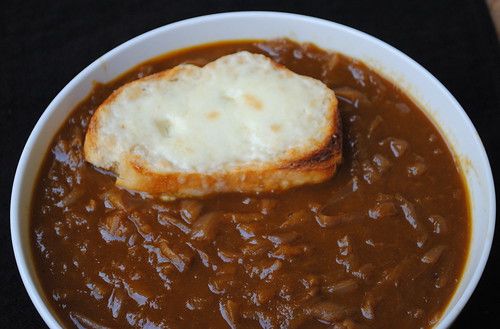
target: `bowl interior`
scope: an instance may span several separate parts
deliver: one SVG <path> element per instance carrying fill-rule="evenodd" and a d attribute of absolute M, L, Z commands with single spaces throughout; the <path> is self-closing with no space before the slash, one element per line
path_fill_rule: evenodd
<path fill-rule="evenodd" d="M 21 277 L 36 307 L 48 325 L 54 329 L 60 326 L 47 307 L 32 265 L 28 229 L 32 192 L 38 171 L 50 142 L 75 105 L 89 93 L 94 81 L 107 82 L 139 63 L 168 51 L 208 42 L 235 39 L 267 39 L 285 37 L 301 42 L 311 42 L 324 49 L 336 51 L 361 60 L 401 88 L 420 106 L 439 128 L 454 151 L 457 165 L 462 169 L 469 190 L 472 220 L 472 236 L 467 264 L 460 284 L 437 328 L 448 327 L 469 298 L 477 283 L 487 260 L 493 236 L 495 216 L 495 204 L 494 187 L 489 164 L 483 147 L 475 129 L 463 110 L 447 90 L 428 72 L 401 52 L 370 36 L 339 24 L 309 17 L 290 14 L 262 12 L 241 12 L 206 16 L 187 20 L 165 26 L 142 35 L 119 46 L 97 60 L 84 70 L 63 89 L 47 108 L 34 129 L 25 147 L 18 166 L 13 188 L 11 204 L 11 225 L 13 245 Z"/>

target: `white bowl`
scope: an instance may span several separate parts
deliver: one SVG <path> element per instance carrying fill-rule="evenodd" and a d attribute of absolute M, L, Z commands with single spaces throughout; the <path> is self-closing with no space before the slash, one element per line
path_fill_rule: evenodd
<path fill-rule="evenodd" d="M 471 203 L 472 223 L 472 237 L 466 268 L 457 290 L 436 328 L 445 328 L 450 325 L 462 309 L 474 290 L 482 273 L 489 254 L 493 236 L 495 220 L 495 193 L 491 170 L 484 148 L 476 131 L 463 109 L 443 85 L 425 69 L 400 51 L 369 35 L 339 24 L 311 17 L 275 12 L 233 12 L 199 17 L 167 25 L 139 36 L 115 48 L 91 64 L 66 85 L 46 109 L 33 130 L 22 153 L 15 176 L 11 199 L 11 229 L 12 241 L 18 268 L 27 291 L 39 313 L 51 329 L 61 327 L 46 301 L 33 267 L 29 231 L 30 206 L 33 188 L 43 159 L 51 141 L 77 103 L 91 92 L 93 81 L 107 82 L 141 62 L 172 50 L 214 41 L 237 39 L 267 39 L 285 37 L 301 42 L 311 42 L 324 49 L 336 51 L 361 60 L 404 90 L 412 99 L 416 101 L 439 128 L 454 151 L 457 164 L 465 175 Z"/>

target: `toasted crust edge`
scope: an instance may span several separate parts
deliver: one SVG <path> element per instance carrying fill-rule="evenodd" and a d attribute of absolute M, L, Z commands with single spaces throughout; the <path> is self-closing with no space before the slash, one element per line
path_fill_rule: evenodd
<path fill-rule="evenodd" d="M 126 166 L 121 166 L 121 171 L 115 182 L 118 186 L 132 190 L 142 191 L 154 195 L 165 195 L 171 197 L 199 197 L 219 193 L 229 192 L 250 193 L 283 191 L 295 187 L 303 185 L 321 183 L 333 177 L 342 161 L 342 134 L 340 116 L 337 109 L 337 102 L 335 101 L 333 132 L 322 148 L 315 151 L 298 160 L 279 164 L 275 167 L 261 168 L 245 168 L 228 172 L 220 172 L 208 174 L 198 173 L 158 173 L 152 172 L 141 166 L 131 158 Z"/>

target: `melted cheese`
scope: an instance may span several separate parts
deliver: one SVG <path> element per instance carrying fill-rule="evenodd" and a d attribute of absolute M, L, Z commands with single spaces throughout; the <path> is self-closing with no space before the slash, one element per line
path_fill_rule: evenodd
<path fill-rule="evenodd" d="M 196 172 L 209 173 L 224 170 L 232 170 L 248 166 L 265 166 L 272 162 L 286 161 L 309 153 L 322 146 L 332 131 L 333 110 L 331 106 L 335 98 L 333 92 L 318 80 L 296 74 L 276 64 L 264 56 L 243 51 L 217 59 L 201 68 L 191 65 L 181 65 L 169 71 L 141 79 L 128 84 L 120 89 L 98 109 L 97 144 L 99 154 L 96 165 L 108 168 L 119 162 L 125 157 L 132 156 L 139 159 L 145 167 L 154 172 Z"/>

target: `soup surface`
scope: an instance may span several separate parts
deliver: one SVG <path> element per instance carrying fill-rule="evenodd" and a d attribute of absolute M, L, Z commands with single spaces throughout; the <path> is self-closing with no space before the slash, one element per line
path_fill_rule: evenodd
<path fill-rule="evenodd" d="M 450 151 L 437 130 L 418 108 L 396 87 L 359 62 L 339 54 L 329 53 L 309 44 L 298 44 L 288 40 L 214 43 L 170 53 L 142 64 L 110 83 L 97 84 L 89 96 L 78 105 L 55 138 L 41 170 L 32 205 L 31 237 L 36 268 L 47 299 L 64 326 L 83 328 L 344 328 L 426 328 L 435 324 L 452 296 L 460 279 L 467 253 L 470 229 L 467 193 Z M 82 148 L 86 127 L 93 112 L 116 88 L 132 80 L 184 63 L 203 65 L 221 56 L 241 50 L 263 53 L 292 70 L 321 80 L 336 92 L 343 122 L 344 160 L 336 176 L 323 184 L 301 187 L 286 192 L 254 195 L 223 194 L 201 199 L 189 199 L 167 202 L 115 187 L 113 176 L 84 162 Z"/>

